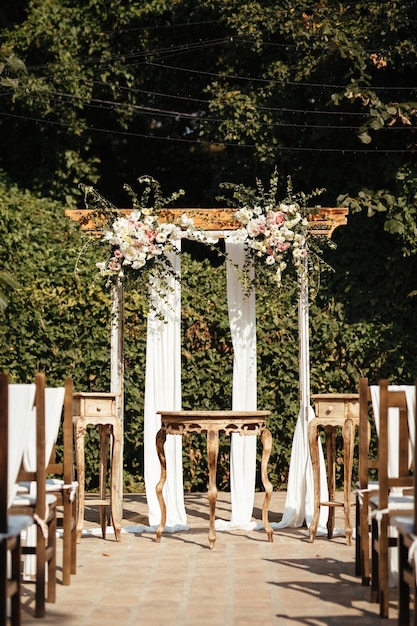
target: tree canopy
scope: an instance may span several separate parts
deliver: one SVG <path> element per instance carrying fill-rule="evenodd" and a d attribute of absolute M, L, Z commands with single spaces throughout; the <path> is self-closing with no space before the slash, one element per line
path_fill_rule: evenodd
<path fill-rule="evenodd" d="M 186 203 L 202 206 L 214 206 L 220 181 L 252 183 L 254 176 L 266 176 L 276 164 L 284 175 L 291 174 L 297 188 L 326 187 L 325 205 L 334 205 L 343 200 L 354 210 L 365 205 L 370 212 L 381 211 L 388 213 L 387 229 L 403 236 L 407 247 L 413 249 L 415 237 L 410 237 L 410 224 L 417 219 L 410 205 L 415 192 L 415 130 L 417 103 L 415 79 L 417 8 L 412 0 L 381 2 L 288 1 L 270 2 L 165 0 L 140 2 L 93 0 L 81 4 L 75 1 L 4 2 L 1 52 L 3 60 L 0 132 L 3 147 L 0 164 L 20 184 L 71 204 L 79 203 L 78 182 L 96 183 L 115 199 L 124 182 L 131 184 L 143 173 L 149 173 L 169 189 L 180 186 L 187 190 Z"/>

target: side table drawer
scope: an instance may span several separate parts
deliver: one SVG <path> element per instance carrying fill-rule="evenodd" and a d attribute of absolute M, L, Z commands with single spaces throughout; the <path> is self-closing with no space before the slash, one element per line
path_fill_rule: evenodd
<path fill-rule="evenodd" d="M 359 420 L 359 398 L 358 394 L 348 394 L 328 393 L 326 394 L 313 394 L 315 416 L 320 419 L 334 419 L 343 421 L 345 419 L 350 418 L 354 420 Z"/>
<path fill-rule="evenodd" d="M 116 399 L 115 394 L 83 393 L 75 393 L 73 397 L 73 413 L 74 417 L 116 417 Z"/>
<path fill-rule="evenodd" d="M 115 415 L 115 399 L 108 399 L 104 398 L 100 399 L 91 399 L 85 398 L 85 415 L 88 416 L 100 415 L 111 416 Z"/>
<path fill-rule="evenodd" d="M 316 417 L 321 419 L 326 418 L 330 418 L 343 420 L 345 417 L 345 405 L 339 402 L 326 401 L 321 400 L 315 402 L 315 413 Z"/>

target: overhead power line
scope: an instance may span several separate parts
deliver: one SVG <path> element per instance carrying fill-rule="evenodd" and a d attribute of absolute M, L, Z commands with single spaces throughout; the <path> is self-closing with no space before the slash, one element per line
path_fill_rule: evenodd
<path fill-rule="evenodd" d="M 220 142 L 216 140 L 202 139 L 195 139 L 166 136 L 160 136 L 149 134 L 95 127 L 91 125 L 87 128 L 83 129 L 83 132 L 90 133 L 100 133 L 109 134 L 117 136 L 126 136 L 139 138 L 154 141 L 161 141 L 174 142 L 188 144 L 238 148 L 245 149 L 256 149 L 256 145 L 252 144 L 227 142 Z M 358 154 L 413 154 L 417 153 L 417 147 L 405 149 L 389 149 L 345 148 L 308 147 L 302 146 L 284 146 L 268 145 L 264 147 L 277 152 L 300 152 Z M 39 124 L 57 126 L 68 128 L 70 124 L 63 122 L 7 113 L 0 111 L 0 116 L 21 119 Z"/>
<path fill-rule="evenodd" d="M 87 99 L 72 94 L 50 91 L 52 92 L 43 92 L 55 96 L 71 99 L 81 100 L 86 108 L 96 108 L 112 110 L 119 108 L 140 112 L 149 115 L 187 120 L 201 124 L 208 123 L 221 123 L 225 121 L 224 119 L 196 115 L 196 113 L 185 112 L 176 110 L 171 110 L 143 105 L 138 105 L 116 101 L 95 98 Z M 360 126 L 353 126 L 330 124 L 288 123 L 290 122 L 259 122 L 260 127 L 311 129 L 350 130 L 359 130 Z M 381 128 L 380 130 L 392 131 L 395 130 L 405 130 L 410 131 L 410 126 L 391 126 Z"/>
<path fill-rule="evenodd" d="M 205 71 L 197 70 L 193 68 L 187 68 L 148 61 L 147 65 L 170 70 L 195 74 L 202 74 L 213 77 L 221 78 L 225 80 L 235 80 L 248 81 L 256 83 L 286 85 L 304 87 L 311 87 L 325 89 L 345 89 L 351 87 L 355 85 L 348 85 L 321 83 L 314 83 L 298 81 L 297 82 L 284 79 L 269 79 L 259 78 L 241 75 L 227 75 Z M 391 90 L 396 91 L 417 91 L 417 85 L 415 86 L 403 87 L 385 86 L 381 87 L 375 86 L 362 86 L 362 89 L 368 89 L 372 91 L 379 91 L 377 90 L 387 91 Z"/>

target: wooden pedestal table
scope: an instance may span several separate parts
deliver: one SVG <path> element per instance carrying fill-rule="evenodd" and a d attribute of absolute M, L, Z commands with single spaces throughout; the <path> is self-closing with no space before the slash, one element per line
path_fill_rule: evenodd
<path fill-rule="evenodd" d="M 347 545 L 351 545 L 352 533 L 350 518 L 351 485 L 355 430 L 359 423 L 359 394 L 341 394 L 329 393 L 311 395 L 315 402 L 315 417 L 308 423 L 308 437 L 313 470 L 314 486 L 314 510 L 312 522 L 309 527 L 310 537 L 309 541 L 314 542 L 317 530 L 321 506 L 329 506 L 329 513 L 327 525 L 328 538 L 331 539 L 334 531 L 335 507 L 344 507 L 345 536 Z M 337 428 L 342 428 L 343 446 L 344 478 L 344 503 L 335 500 L 336 466 L 336 434 Z M 329 502 L 320 502 L 320 470 L 318 440 L 320 428 L 324 429 L 326 445 L 327 477 L 329 496 Z"/>
<path fill-rule="evenodd" d="M 85 494 L 85 450 L 84 441 L 88 425 L 98 427 L 100 443 L 99 456 L 99 498 L 87 501 L 89 505 L 100 505 L 100 523 L 103 538 L 106 539 L 107 517 L 106 510 L 109 505 L 111 522 L 114 530 L 116 542 L 121 540 L 121 521 L 123 506 L 122 502 L 123 496 L 119 482 L 122 460 L 121 456 L 123 433 L 123 426 L 117 410 L 118 395 L 113 393 L 87 392 L 73 394 L 73 420 L 75 435 L 77 475 L 79 486 L 79 506 L 77 526 L 77 541 L 81 540 L 84 518 Z M 107 469 L 110 451 L 110 496 L 107 498 Z"/>
<path fill-rule="evenodd" d="M 164 449 L 167 434 L 180 435 L 191 433 L 206 433 L 209 473 L 208 497 L 210 510 L 210 525 L 208 538 L 211 550 L 216 542 L 215 522 L 215 512 L 217 497 L 216 472 L 219 443 L 219 432 L 238 433 L 242 435 L 260 435 L 263 447 L 261 466 L 262 483 L 265 490 L 265 495 L 262 512 L 262 519 L 269 541 L 273 542 L 273 532 L 268 520 L 268 510 L 272 492 L 272 486 L 268 478 L 267 468 L 272 446 L 272 437 L 270 432 L 266 427 L 266 417 L 271 413 L 268 411 L 157 411 L 161 416 L 161 428 L 158 432 L 156 438 L 157 451 L 161 466 L 161 477 L 156 487 L 156 491 L 161 511 L 161 522 L 156 531 L 156 540 L 159 544 L 166 522 L 166 506 L 163 495 L 163 489 L 166 479 L 166 459 Z"/>

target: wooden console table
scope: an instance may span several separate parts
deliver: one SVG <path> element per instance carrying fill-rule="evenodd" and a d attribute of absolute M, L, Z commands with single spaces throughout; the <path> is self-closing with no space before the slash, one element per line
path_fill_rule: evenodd
<path fill-rule="evenodd" d="M 272 492 L 272 486 L 268 478 L 267 468 L 272 446 L 272 437 L 270 432 L 266 427 L 266 417 L 271 413 L 268 411 L 157 411 L 161 416 L 161 428 L 158 432 L 156 438 L 157 451 L 161 466 L 161 477 L 156 487 L 156 491 L 161 511 L 161 519 L 160 524 L 156 531 L 156 540 L 159 544 L 166 522 L 166 506 L 163 496 L 163 489 L 166 479 L 166 461 L 164 447 L 167 434 L 178 435 L 193 433 L 206 433 L 209 471 L 208 497 L 210 510 L 210 525 L 208 538 L 211 550 L 216 542 L 215 522 L 215 510 L 217 498 L 216 475 L 217 460 L 219 445 L 219 432 L 224 431 L 228 433 L 239 433 L 243 436 L 248 435 L 260 435 L 263 447 L 261 466 L 262 483 L 265 490 L 265 495 L 262 512 L 262 519 L 269 541 L 273 542 L 273 532 L 268 520 L 268 510 Z"/>
<path fill-rule="evenodd" d="M 329 515 L 327 524 L 328 538 L 332 538 L 334 529 L 335 512 L 334 508 L 338 506 L 344 507 L 345 531 L 347 545 L 351 545 L 352 532 L 350 518 L 351 485 L 355 429 L 359 423 L 359 394 L 345 394 L 329 393 L 311 395 L 315 402 L 315 417 L 308 423 L 308 437 L 313 470 L 314 486 L 314 512 L 312 522 L 309 527 L 310 537 L 310 542 L 314 542 L 317 530 L 321 506 L 329 506 Z M 344 450 L 343 454 L 344 460 L 344 499 L 343 503 L 335 501 L 336 431 L 339 426 L 342 430 Z M 320 471 L 318 441 L 320 427 L 324 429 L 326 442 L 327 478 L 329 497 L 329 502 L 320 502 Z"/>
<path fill-rule="evenodd" d="M 100 440 L 99 459 L 99 499 L 89 500 L 89 505 L 100 505 L 100 522 L 103 538 L 106 537 L 107 520 L 106 509 L 109 505 L 111 522 L 114 530 L 116 541 L 121 541 L 121 516 L 123 495 L 120 490 L 119 482 L 122 460 L 121 452 L 122 448 L 123 428 L 118 409 L 119 396 L 113 393 L 89 392 L 73 393 L 73 421 L 75 434 L 77 475 L 79 486 L 79 507 L 77 527 L 77 542 L 81 537 L 84 519 L 85 493 L 85 451 L 84 440 L 88 424 L 98 427 Z M 109 455 L 110 448 L 110 497 L 106 497 L 107 469 Z"/>

